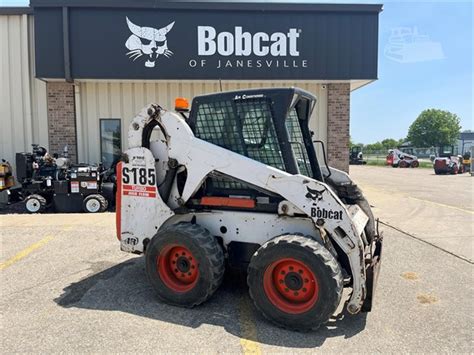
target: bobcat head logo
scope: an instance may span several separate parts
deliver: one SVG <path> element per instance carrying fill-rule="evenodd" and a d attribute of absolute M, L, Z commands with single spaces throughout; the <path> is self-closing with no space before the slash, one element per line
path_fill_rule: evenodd
<path fill-rule="evenodd" d="M 144 55 L 148 57 L 145 63 L 145 67 L 151 68 L 155 67 L 155 62 L 160 55 L 163 55 L 168 58 L 173 55 L 172 51 L 168 49 L 166 35 L 172 29 L 174 22 L 171 23 L 165 27 L 158 29 L 150 27 L 142 27 L 132 23 L 126 16 L 127 25 L 132 33 L 125 43 L 126 48 L 130 51 L 125 54 L 134 61 L 138 58 Z"/>
<path fill-rule="evenodd" d="M 323 198 L 322 194 L 324 191 L 324 189 L 320 191 L 318 190 L 312 189 L 307 186 L 307 192 L 305 196 L 305 197 L 314 201 L 319 201 Z"/>

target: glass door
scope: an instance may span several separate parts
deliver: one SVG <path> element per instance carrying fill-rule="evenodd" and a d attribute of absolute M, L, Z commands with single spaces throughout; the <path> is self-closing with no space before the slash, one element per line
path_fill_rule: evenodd
<path fill-rule="evenodd" d="M 100 134 L 101 162 L 103 163 L 104 167 L 108 168 L 115 162 L 120 158 L 122 149 L 121 146 L 121 119 L 100 119 Z"/>

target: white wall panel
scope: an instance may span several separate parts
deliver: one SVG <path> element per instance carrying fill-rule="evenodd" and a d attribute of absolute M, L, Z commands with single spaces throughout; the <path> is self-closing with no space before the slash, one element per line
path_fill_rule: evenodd
<path fill-rule="evenodd" d="M 77 118 L 78 124 L 82 129 L 78 134 L 79 160 L 94 163 L 100 162 L 99 122 L 100 118 L 122 118 L 122 150 L 127 149 L 127 138 L 128 126 L 133 116 L 148 103 L 156 103 L 167 109 L 173 109 L 175 97 L 187 97 L 191 103 L 193 96 L 220 91 L 220 83 L 208 81 L 181 81 L 119 82 L 115 81 L 105 82 L 84 81 L 79 83 L 76 92 L 76 106 L 80 105 Z M 226 82 L 221 83 L 223 91 L 250 88 L 298 86 L 315 94 L 318 98 L 317 106 L 313 114 L 310 125 L 316 134 L 315 139 L 320 139 L 326 142 L 327 120 L 327 100 L 326 91 L 321 84 L 308 82 L 291 83 L 287 82 L 260 82 L 256 81 L 246 82 Z"/>
<path fill-rule="evenodd" d="M 46 93 L 46 83 L 34 78 L 33 24 L 33 18 L 26 15 L 0 15 L 0 22 L 0 74 L 0 157 L 14 163 L 15 152 L 30 151 L 32 143 L 36 143 L 48 147 Z"/>

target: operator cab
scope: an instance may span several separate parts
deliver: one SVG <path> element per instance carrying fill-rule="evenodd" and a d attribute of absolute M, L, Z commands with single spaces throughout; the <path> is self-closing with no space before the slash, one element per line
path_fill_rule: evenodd
<path fill-rule="evenodd" d="M 176 101 L 174 110 L 184 118 L 197 138 L 216 145 L 293 175 L 300 174 L 328 184 L 346 204 L 354 204 L 362 198 L 360 191 L 345 173 L 331 168 L 327 165 L 324 146 L 321 141 L 313 141 L 313 133 L 309 128 L 309 121 L 317 100 L 315 96 L 308 92 L 298 88 L 262 88 L 216 93 L 194 97 L 189 111 L 187 100 L 179 97 Z M 187 208 L 197 208 L 202 205 L 202 199 L 209 197 L 243 197 L 256 201 L 255 211 L 274 212 L 283 197 L 214 171 L 204 182 L 201 187 L 187 204 Z M 167 201 L 175 175 L 177 189 L 180 194 L 187 180 L 187 172 L 177 167 L 169 169 L 168 161 L 156 161 L 157 184 L 163 194 L 162 198 Z M 163 142 L 167 139 L 155 120 L 144 129 L 142 140 L 143 146 L 149 148 L 159 156 L 165 155 L 166 146 Z M 314 143 L 321 143 L 324 164 L 320 165 L 315 150 Z"/>
<path fill-rule="evenodd" d="M 445 145 L 447 146 L 443 146 L 439 147 L 439 157 L 448 158 L 452 157 L 450 156 L 455 156 L 455 151 L 454 146 L 450 145 Z"/>
<path fill-rule="evenodd" d="M 301 174 L 320 181 L 324 180 L 316 155 L 312 139 L 312 133 L 309 128 L 309 119 L 316 103 L 316 97 L 310 93 L 298 88 L 272 88 L 268 89 L 254 89 L 212 94 L 195 97 L 193 100 L 188 122 L 196 137 L 217 145 L 265 164 L 293 174 Z"/>

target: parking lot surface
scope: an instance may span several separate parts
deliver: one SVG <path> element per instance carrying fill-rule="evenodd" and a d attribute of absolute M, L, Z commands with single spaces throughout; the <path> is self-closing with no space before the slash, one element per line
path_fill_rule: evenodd
<path fill-rule="evenodd" d="M 244 277 L 228 273 L 223 285 L 207 303 L 193 309 L 182 309 L 158 302 L 146 278 L 143 257 L 122 253 L 115 237 L 114 213 L 94 214 L 0 215 L 0 224 L 2 229 L 0 269 L 1 298 L 0 303 L 2 353 L 23 352 L 79 352 L 83 353 L 112 352 L 169 353 L 277 353 L 290 352 L 307 353 L 330 352 L 344 353 L 369 352 L 455 352 L 472 353 L 472 328 L 474 323 L 472 263 L 387 226 L 382 226 L 384 234 L 384 255 L 374 307 L 371 313 L 353 316 L 343 313 L 340 318 L 313 332 L 298 333 L 278 328 L 268 323 L 254 308 L 248 295 Z M 386 188 L 377 184 L 378 170 L 368 167 L 350 168 L 358 181 L 375 200 L 376 212 L 387 218 L 402 212 L 398 210 L 389 213 L 377 198 L 378 190 Z M 421 199 L 429 199 L 430 193 L 412 196 Z M 451 205 L 468 210 L 472 205 Z"/>
<path fill-rule="evenodd" d="M 471 261 L 474 260 L 474 178 L 467 173 L 458 175 L 435 175 L 433 169 L 396 169 L 389 167 L 365 166 L 350 166 L 350 175 L 362 188 L 371 205 L 374 206 L 374 214 L 384 222 L 389 224 L 414 236 Z"/>

